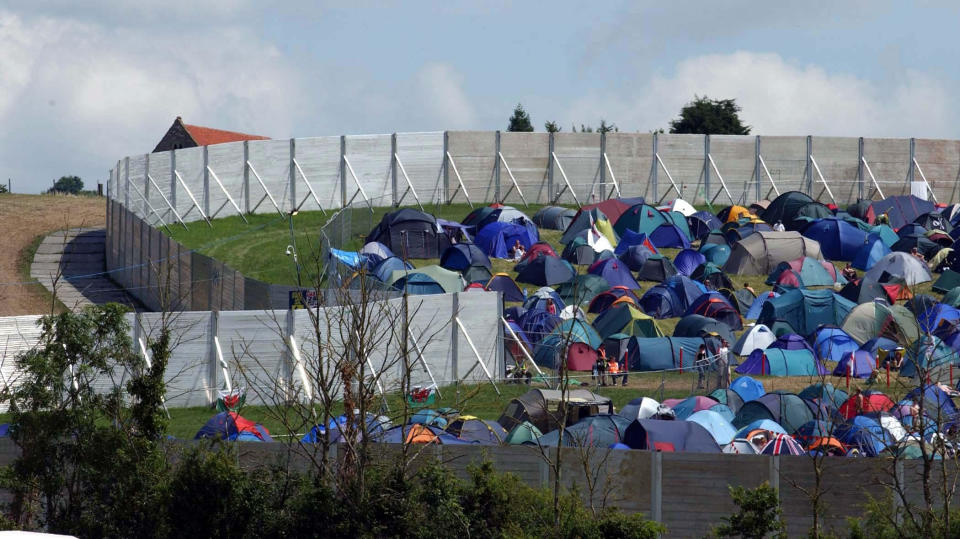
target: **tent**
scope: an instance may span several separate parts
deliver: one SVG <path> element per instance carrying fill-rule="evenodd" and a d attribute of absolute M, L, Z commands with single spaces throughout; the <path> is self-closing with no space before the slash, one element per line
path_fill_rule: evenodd
<path fill-rule="evenodd" d="M 538 311 L 528 311 L 523 314 L 518 321 L 522 329 L 528 338 L 534 343 L 539 343 L 544 337 L 552 332 L 562 321 L 558 315 L 551 314 L 545 311 L 536 310 Z"/>
<path fill-rule="evenodd" d="M 632 421 L 636 419 L 646 419 L 653 418 L 659 414 L 662 410 L 660 403 L 653 399 L 648 397 L 642 397 L 631 400 L 617 414 Z"/>
<path fill-rule="evenodd" d="M 706 262 L 706 257 L 698 251 L 691 249 L 683 249 L 673 258 L 673 264 L 679 274 L 690 276 L 697 267 Z"/>
<path fill-rule="evenodd" d="M 809 401 L 816 401 L 825 404 L 829 410 L 836 410 L 848 399 L 849 395 L 845 392 L 829 383 L 824 384 L 820 383 L 816 383 L 806 387 L 797 395 Z"/>
<path fill-rule="evenodd" d="M 472 266 L 482 266 L 491 270 L 491 262 L 484 252 L 475 245 L 461 243 L 452 245 L 445 250 L 440 258 L 440 266 L 449 270 L 462 271 Z"/>
<path fill-rule="evenodd" d="M 430 280 L 440 285 L 442 292 L 451 293 L 463 291 L 464 283 L 459 273 L 445 269 L 436 265 L 430 265 L 408 270 L 399 270 L 392 272 L 390 277 L 386 283 L 399 289 L 403 288 L 402 280 L 406 278 L 408 283 L 417 275 L 421 275 L 425 276 Z M 427 281 L 419 278 L 418 283 L 427 283 Z"/>
<path fill-rule="evenodd" d="M 544 206 L 534 214 L 532 220 L 540 228 L 556 230 L 566 230 L 577 214 L 575 210 L 557 206 Z"/>
<path fill-rule="evenodd" d="M 755 300 L 753 301 L 744 317 L 748 319 L 756 319 L 760 316 L 764 304 L 768 301 L 779 296 L 781 294 L 771 291 L 766 292 L 761 292 Z"/>
<path fill-rule="evenodd" d="M 826 370 L 809 350 L 793 350 L 769 349 L 762 350 L 754 350 L 741 365 L 734 370 L 739 374 L 749 374 L 775 376 L 814 376 L 826 374 Z"/>
<path fill-rule="evenodd" d="M 755 222 L 748 222 L 735 227 L 731 227 L 724 232 L 724 235 L 728 243 L 733 243 L 749 236 L 756 232 L 765 231 L 771 231 L 774 229 L 769 225 L 761 221 Z"/>
<path fill-rule="evenodd" d="M 933 203 L 911 195 L 905 196 L 892 196 L 882 200 L 871 203 L 862 218 L 869 223 L 874 223 L 882 215 L 886 215 L 890 226 L 897 229 L 914 220 L 921 215 L 935 210 Z"/>
<path fill-rule="evenodd" d="M 594 264 L 589 267 L 587 273 L 603 277 L 612 286 L 623 286 L 632 289 L 640 289 L 640 286 L 633 277 L 628 267 L 622 262 L 615 258 L 595 262 Z"/>
<path fill-rule="evenodd" d="M 719 413 L 709 410 L 702 410 L 694 413 L 685 419 L 688 421 L 698 423 L 708 431 L 718 445 L 725 445 L 733 440 L 736 431 L 729 421 L 725 419 Z"/>
<path fill-rule="evenodd" d="M 734 285 L 730 279 L 717 265 L 710 262 L 705 262 L 695 268 L 690 277 L 694 280 L 702 283 L 709 288 L 714 290 L 727 289 L 732 289 Z"/>
<path fill-rule="evenodd" d="M 781 222 L 790 230 L 794 230 L 793 225 L 794 218 L 803 214 L 802 210 L 807 205 L 815 202 L 811 197 L 798 191 L 789 191 L 781 194 L 770 203 L 760 216 L 763 220 L 772 225 Z"/>
<path fill-rule="evenodd" d="M 673 336 L 678 337 L 701 337 L 705 334 L 715 333 L 728 342 L 733 342 L 733 332 L 729 326 L 723 322 L 712 318 L 695 314 L 691 314 L 683 317 L 675 326 Z"/>
<path fill-rule="evenodd" d="M 655 255 L 650 249 L 643 245 L 633 245 L 619 255 L 619 259 L 632 271 L 640 271 L 649 257 Z"/>
<path fill-rule="evenodd" d="M 754 293 L 746 288 L 747 284 L 742 288 L 738 288 L 734 290 L 731 282 L 729 287 L 721 287 L 716 290 L 725 297 L 729 303 L 737 309 L 741 315 L 746 314 L 756 297 Z M 726 280 L 729 281 L 725 274 L 717 273 L 708 277 L 708 286 L 712 288 L 716 287 L 721 276 Z"/>
<path fill-rule="evenodd" d="M 649 235 L 662 224 L 672 224 L 672 221 L 666 217 L 664 213 L 651 206 L 642 203 L 633 206 L 624 212 L 614 223 L 614 230 L 619 236 L 623 237 L 626 231 L 642 233 Z"/>
<path fill-rule="evenodd" d="M 580 305 L 589 302 L 602 292 L 610 288 L 610 284 L 600 276 L 588 274 L 578 274 L 573 280 L 563 283 L 556 288 L 557 292 L 563 300 L 565 304 L 572 305 Z"/>
<path fill-rule="evenodd" d="M 521 302 L 525 300 L 525 295 L 513 279 L 507 273 L 497 273 L 487 282 L 485 289 L 489 291 L 497 291 L 502 292 L 504 301 L 515 302 Z"/>
<path fill-rule="evenodd" d="M 730 247 L 725 244 L 719 244 L 705 243 L 698 249 L 708 262 L 721 266 L 726 263 L 730 255 Z"/>
<path fill-rule="evenodd" d="M 685 218 L 695 214 L 697 210 L 692 205 L 681 198 L 677 198 L 668 204 L 665 210 L 682 214 Z"/>
<path fill-rule="evenodd" d="M 394 256 L 394 253 L 386 246 L 378 242 L 368 242 L 363 246 L 359 252 L 360 255 L 365 255 L 368 257 L 374 257 L 376 261 L 382 260 Z"/>
<path fill-rule="evenodd" d="M 631 337 L 628 343 L 627 350 L 630 371 L 658 371 L 679 368 L 682 357 L 683 369 L 689 369 L 693 367 L 697 351 L 701 345 L 707 344 L 709 353 L 715 352 L 715 339 L 679 337 L 645 338 Z"/>
<path fill-rule="evenodd" d="M 947 291 L 944 295 L 942 301 L 945 304 L 955 307 L 960 307 L 960 286 L 956 286 Z"/>
<path fill-rule="evenodd" d="M 744 275 L 758 275 L 770 273 L 777 264 L 807 256 L 817 259 L 821 258 L 819 243 L 802 236 L 796 232 L 757 232 L 734 244 L 730 257 L 724 265 L 723 270 L 728 273 L 734 273 Z"/>
<path fill-rule="evenodd" d="M 567 306 L 557 292 L 553 289 L 549 287 L 542 287 L 528 295 L 523 304 L 524 309 L 531 310 L 547 310 L 547 300 L 552 301 L 557 312 L 558 313 Z"/>
<path fill-rule="evenodd" d="M 752 433 L 756 431 L 765 431 L 769 434 L 787 434 L 786 429 L 774 420 L 766 418 L 759 419 L 756 419 L 741 427 L 736 427 L 740 429 L 736 433 L 737 438 L 746 438 Z"/>
<path fill-rule="evenodd" d="M 815 351 L 811 346 L 802 336 L 792 333 L 789 333 L 778 336 L 777 338 L 767 349 L 796 350 L 808 350 L 815 358 L 816 356 Z"/>
<path fill-rule="evenodd" d="M 491 205 L 474 209 L 463 219 L 462 224 L 474 228 L 478 231 L 495 222 L 508 223 L 519 221 L 531 222 L 531 219 L 524 213 L 513 206 L 498 204 L 491 204 Z"/>
<path fill-rule="evenodd" d="M 866 390 L 864 391 L 859 391 L 849 396 L 845 402 L 838 408 L 837 413 L 839 417 L 849 420 L 861 414 L 877 413 L 890 411 L 896 404 L 886 395 L 881 392 L 872 390 Z"/>
<path fill-rule="evenodd" d="M 619 333 L 631 336 L 646 337 L 662 337 L 663 333 L 655 319 L 645 314 L 634 306 L 627 303 L 611 306 L 594 319 L 593 326 L 603 340 L 614 334 Z"/>
<path fill-rule="evenodd" d="M 703 285 L 683 276 L 676 275 L 669 278 L 662 283 L 651 288 L 640 298 L 638 305 L 644 312 L 656 318 L 666 318 L 680 316 L 695 299 L 707 291 Z"/>
<path fill-rule="evenodd" d="M 741 356 L 745 356 L 758 349 L 764 349 L 770 344 L 776 340 L 776 338 L 771 330 L 764 324 L 755 324 L 742 333 L 740 337 L 730 349 L 732 353 Z"/>
<path fill-rule="evenodd" d="M 542 433 L 538 428 L 528 421 L 525 421 L 513 427 L 505 440 L 506 445 L 519 445 L 529 442 L 535 444 L 542 435 Z"/>
<path fill-rule="evenodd" d="M 859 345 L 853 338 L 840 328 L 835 326 L 822 326 L 815 331 L 813 339 L 813 349 L 818 359 L 822 361 L 839 361 L 845 354 L 859 350 Z"/>
<path fill-rule="evenodd" d="M 831 375 L 844 377 L 848 375 L 855 378 L 861 378 L 865 379 L 870 377 L 876 367 L 876 360 L 870 352 L 863 350 L 856 350 L 844 354 L 833 371 Z"/>
<path fill-rule="evenodd" d="M 672 262 L 666 257 L 658 254 L 654 254 L 647 257 L 643 265 L 638 271 L 637 278 L 644 281 L 662 282 L 678 273 Z"/>
<path fill-rule="evenodd" d="M 595 262 L 597 257 L 598 252 L 593 246 L 589 245 L 586 239 L 578 237 L 567 244 L 562 253 L 561 258 L 575 265 L 589 265 Z"/>
<path fill-rule="evenodd" d="M 941 245 L 923 235 L 906 235 L 902 237 L 890 247 L 892 252 L 911 253 L 914 248 L 927 259 L 934 257 L 942 248 Z"/>
<path fill-rule="evenodd" d="M 477 442 L 462 440 L 436 426 L 419 424 L 399 425 L 370 438 L 373 442 L 387 443 L 455 445 L 476 444 Z"/>
<path fill-rule="evenodd" d="M 587 209 L 587 207 L 583 207 L 577 214 L 565 230 L 559 242 L 565 244 L 569 243 L 578 235 L 586 230 L 595 229 L 606 236 L 610 243 L 615 245 L 617 242 L 617 237 L 613 232 L 612 225 L 615 220 L 611 218 L 602 210 L 598 208 Z"/>
<path fill-rule="evenodd" d="M 697 422 L 647 419 L 637 419 L 628 426 L 624 434 L 624 442 L 632 448 L 669 452 L 719 453 L 720 449 L 710 432 Z"/>
<path fill-rule="evenodd" d="M 627 230 L 620 238 L 615 248 L 614 253 L 618 256 L 624 253 L 628 249 L 633 246 L 644 246 L 652 252 L 656 254 L 658 252 L 656 248 L 645 233 L 637 233 Z"/>
<path fill-rule="evenodd" d="M 742 321 L 738 310 L 729 303 L 725 297 L 717 292 L 710 291 L 704 294 L 693 301 L 684 313 L 684 316 L 696 314 L 712 318 L 724 323 L 731 329 L 735 331 L 739 331 L 743 329 Z M 727 340 L 732 343 L 732 338 Z"/>
<path fill-rule="evenodd" d="M 840 325 L 855 307 L 854 303 L 826 289 L 817 290 L 793 289 L 765 302 L 762 307 L 758 322 L 768 325 L 776 320 L 782 320 L 788 323 L 800 334 L 809 335 L 821 325 Z"/>
<path fill-rule="evenodd" d="M 937 372 L 950 365 L 960 365 L 960 358 L 955 351 L 943 342 L 940 338 L 930 335 L 923 335 L 907 347 L 900 373 L 901 376 L 916 377 L 920 374 L 924 375 L 933 380 L 941 379 Z"/>
<path fill-rule="evenodd" d="M 585 447 L 606 448 L 615 443 L 622 442 L 625 431 L 632 421 L 619 415 L 602 414 L 589 416 L 564 429 L 563 447 Z M 541 436 L 538 441 L 540 446 L 549 447 L 556 447 L 560 443 L 558 429 Z"/>
<path fill-rule="evenodd" d="M 262 425 L 247 419 L 233 411 L 219 413 L 210 418 L 207 422 L 195 435 L 194 439 L 212 438 L 233 441 L 258 441 L 269 442 L 273 441 L 267 429 Z"/>
<path fill-rule="evenodd" d="M 865 343 L 875 337 L 884 337 L 899 343 L 904 347 L 920 338 L 920 331 L 916 320 L 912 313 L 904 307 L 899 305 L 889 305 L 882 301 L 874 301 L 858 305 L 850 311 L 841 326 L 843 330 L 858 342 Z"/>
<path fill-rule="evenodd" d="M 836 425 L 833 432 L 837 439 L 849 447 L 858 449 L 861 454 L 870 457 L 875 457 L 880 455 L 888 445 L 895 443 L 893 438 L 874 417 L 860 416 L 855 416 L 848 422 Z"/>
<path fill-rule="evenodd" d="M 806 453 L 801 445 L 791 436 L 783 434 L 774 434 L 772 438 L 764 447 L 760 449 L 759 454 L 770 455 L 802 455 Z"/>
<path fill-rule="evenodd" d="M 557 390 L 533 389 L 518 397 L 510 400 L 498 421 L 508 431 L 525 422 L 528 422 L 544 434 L 558 428 L 562 412 L 563 401 L 561 391 Z M 588 416 L 613 413 L 613 405 L 610 399 L 583 389 L 572 389 L 567 392 L 567 425 L 571 425 Z"/>
<path fill-rule="evenodd" d="M 699 211 L 687 217 L 687 222 L 692 238 L 697 239 L 702 239 L 713 230 L 719 230 L 723 223 L 715 216 L 707 211 Z"/>
<path fill-rule="evenodd" d="M 549 256 L 540 256 L 533 260 L 520 271 L 517 276 L 517 282 L 519 282 L 541 286 L 551 286 L 570 281 L 575 277 L 576 272 L 568 262 L 557 257 Z"/>
<path fill-rule="evenodd" d="M 401 271 L 394 273 L 400 275 L 391 284 L 398 290 L 403 291 L 411 295 L 423 295 L 442 294 L 446 292 L 441 284 L 429 276 L 423 273 L 410 271 L 410 272 Z"/>
<path fill-rule="evenodd" d="M 411 270 L 415 268 L 412 264 L 394 256 L 395 257 L 389 257 L 380 261 L 371 269 L 371 273 L 379 280 L 384 283 L 388 282 L 395 271 L 402 270 Z"/>
<path fill-rule="evenodd" d="M 580 212 L 590 211 L 594 209 L 599 209 L 614 223 L 618 220 L 621 215 L 631 208 L 644 202 L 644 197 L 620 197 L 605 200 L 600 202 L 581 207 Z"/>
<path fill-rule="evenodd" d="M 716 411 L 725 417 L 730 422 L 738 409 L 742 406 L 744 401 L 737 392 L 731 389 L 719 388 L 710 393 L 709 397 L 715 400 L 719 403 L 710 409 Z M 729 411 L 723 411 L 717 406 L 725 406 Z"/>
<path fill-rule="evenodd" d="M 831 286 L 837 281 L 844 282 L 842 276 L 838 278 L 836 268 L 829 262 L 818 260 L 808 257 L 804 257 L 779 263 L 770 274 L 766 280 L 766 284 L 783 284 L 783 274 L 791 271 L 795 272 L 796 281 L 786 285 L 800 288 L 815 286 Z"/>
<path fill-rule="evenodd" d="M 756 217 L 749 209 L 738 205 L 733 205 L 722 209 L 721 209 L 717 216 L 719 220 L 725 223 L 735 222 L 742 218 L 750 219 Z"/>
<path fill-rule="evenodd" d="M 632 290 L 618 285 L 596 295 L 591 301 L 588 307 L 588 313 L 600 313 L 607 309 L 616 302 L 625 302 L 639 305 L 640 300 Z"/>
<path fill-rule="evenodd" d="M 901 252 L 892 252 L 875 263 L 873 267 L 864 275 L 864 279 L 876 282 L 891 282 L 890 277 L 900 280 L 910 286 L 931 281 L 932 277 L 929 268 L 922 262 L 909 254 Z M 884 277 L 885 273 L 889 277 Z"/>
<path fill-rule="evenodd" d="M 730 389 L 736 392 L 745 403 L 757 399 L 766 394 L 765 388 L 761 382 L 749 376 L 740 376 L 731 382 Z"/>
<path fill-rule="evenodd" d="M 567 368 L 574 371 L 590 371 L 596 362 L 598 348 L 602 344 L 602 340 L 593 327 L 583 320 L 574 318 L 563 321 L 539 342 L 534 351 L 534 361 L 540 366 L 552 369 L 558 368 L 558 363 L 565 355 Z"/>
<path fill-rule="evenodd" d="M 663 224 L 654 229 L 649 236 L 652 243 L 659 248 L 690 248 L 690 242 L 688 237 L 681 228 L 674 224 Z"/>
<path fill-rule="evenodd" d="M 511 250 L 517 240 L 527 250 L 538 241 L 538 237 L 527 228 L 518 224 L 495 222 L 486 226 L 476 234 L 476 244 L 488 257 L 509 258 Z"/>
<path fill-rule="evenodd" d="M 508 436 L 508 431 L 498 423 L 492 421 L 480 419 L 473 416 L 467 416 L 461 415 L 447 426 L 445 430 L 449 433 L 463 440 L 479 442 L 483 445 L 499 445 L 505 442 Z"/>
<path fill-rule="evenodd" d="M 943 323 L 954 325 L 960 322 L 960 309 L 939 303 L 917 314 L 918 325 L 923 333 L 932 333 Z"/>
<path fill-rule="evenodd" d="M 815 414 L 803 399 L 795 394 L 782 392 L 766 393 L 757 399 L 745 403 L 732 422 L 735 427 L 742 428 L 756 420 L 767 419 L 778 423 L 788 435 L 796 432 L 798 428 L 809 421 L 816 419 Z"/>
<path fill-rule="evenodd" d="M 890 249 L 877 234 L 870 234 L 865 242 L 858 247 L 851 264 L 854 268 L 866 271 L 871 269 L 876 263 L 887 255 L 891 253 Z"/>
<path fill-rule="evenodd" d="M 822 255 L 829 260 L 851 261 L 855 259 L 858 249 L 866 242 L 867 233 L 851 224 L 835 217 L 827 217 L 812 223 L 803 230 L 803 235 L 816 241 L 820 244 Z"/>
<path fill-rule="evenodd" d="M 444 233 L 433 216 L 420 211 L 404 208 L 384 215 L 380 222 L 366 237 L 365 243 L 374 242 L 379 242 L 395 253 L 404 253 L 407 258 L 438 258 L 443 251 L 450 245 L 449 239 Z"/>

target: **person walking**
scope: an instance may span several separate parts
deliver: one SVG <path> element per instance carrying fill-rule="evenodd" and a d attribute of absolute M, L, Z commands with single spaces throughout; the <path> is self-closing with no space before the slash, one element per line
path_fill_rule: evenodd
<path fill-rule="evenodd" d="M 697 389 L 705 389 L 705 383 L 706 369 L 709 363 L 707 357 L 706 345 L 700 345 L 695 359 L 694 366 L 698 376 L 697 381 Z"/>
<path fill-rule="evenodd" d="M 727 341 L 725 339 L 721 339 L 721 345 L 718 351 L 717 363 L 718 371 L 719 388 L 728 388 L 730 383 L 729 349 Z"/>

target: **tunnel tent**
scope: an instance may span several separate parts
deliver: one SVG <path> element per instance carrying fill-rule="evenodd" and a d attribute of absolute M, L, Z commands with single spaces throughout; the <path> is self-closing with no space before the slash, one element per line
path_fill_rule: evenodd
<path fill-rule="evenodd" d="M 738 374 L 745 374 L 775 376 L 819 376 L 828 372 L 809 350 L 787 350 L 771 348 L 761 350 L 755 350 L 749 354 L 744 362 L 735 369 Z"/>
<path fill-rule="evenodd" d="M 729 343 L 733 342 L 734 335 L 730 326 L 722 321 L 696 314 L 693 314 L 682 317 L 675 327 L 673 337 L 702 337 L 705 335 L 714 334 L 718 335 Z"/>
<path fill-rule="evenodd" d="M 786 322 L 802 335 L 811 335 L 820 325 L 838 325 L 843 324 L 857 305 L 827 289 L 814 290 L 802 289 L 793 289 L 774 298 L 768 299 L 762 306 L 758 322 L 769 326 L 773 321 L 781 320 Z"/>
<path fill-rule="evenodd" d="M 906 308 L 900 305 L 890 305 L 881 300 L 858 305 L 851 309 L 841 326 L 843 330 L 859 343 L 865 343 L 876 337 L 883 337 L 898 343 L 902 346 L 907 346 L 917 340 L 921 335 L 919 326 L 913 314 Z"/>
<path fill-rule="evenodd" d="M 757 232 L 734 244 L 731 254 L 722 269 L 727 273 L 746 275 L 762 275 L 769 274 L 779 263 L 798 259 L 806 256 L 816 259 L 821 259 L 820 247 L 818 243 L 795 232 Z"/>
<path fill-rule="evenodd" d="M 766 394 L 756 399 L 745 403 L 734 418 L 733 425 L 738 428 L 742 428 L 755 421 L 764 419 L 772 421 L 783 428 L 787 434 L 795 433 L 801 426 L 808 422 L 816 419 L 811 409 L 802 398 L 795 394 L 783 392 L 775 392 Z"/>
<path fill-rule="evenodd" d="M 631 337 L 628 343 L 627 350 L 630 371 L 656 371 L 678 369 L 682 360 L 684 370 L 693 369 L 697 351 L 701 345 L 706 345 L 709 354 L 715 353 L 719 344 L 715 338 L 684 337 L 671 337 L 649 338 Z"/>
<path fill-rule="evenodd" d="M 599 294 L 609 289 L 611 285 L 602 277 L 597 275 L 587 274 L 578 274 L 573 280 L 562 283 L 556 288 L 557 292 L 567 305 L 582 305 L 591 301 Z"/>
<path fill-rule="evenodd" d="M 776 337 L 770 329 L 764 324 L 755 324 L 742 333 L 733 345 L 730 350 L 734 354 L 740 356 L 746 356 L 755 350 L 760 349 L 764 349 L 776 340 Z"/>
<path fill-rule="evenodd" d="M 532 220 L 538 227 L 553 230 L 566 230 L 573 221 L 577 213 L 575 210 L 558 206 L 544 206 L 535 213 Z"/>
<path fill-rule="evenodd" d="M 714 215 L 706 211 L 699 211 L 687 217 L 688 228 L 692 239 L 702 239 L 713 230 L 719 230 L 723 223 Z"/>
<path fill-rule="evenodd" d="M 664 213 L 651 206 L 644 204 L 638 204 L 630 208 L 619 217 L 614 224 L 614 230 L 621 238 L 628 231 L 639 233 L 643 233 L 649 235 L 661 225 L 670 224 L 674 223 L 664 215 Z"/>
<path fill-rule="evenodd" d="M 671 277 L 677 275 L 677 271 L 672 262 L 669 258 L 658 254 L 649 255 L 643 265 L 637 273 L 637 279 L 644 281 L 659 282 L 665 281 Z"/>
<path fill-rule="evenodd" d="M 866 242 L 867 233 L 851 224 L 834 217 L 826 217 L 813 222 L 803 230 L 803 235 L 816 241 L 820 244 L 822 255 L 828 260 L 851 261 L 855 259 L 858 250 Z"/>
<path fill-rule="evenodd" d="M 887 218 L 891 227 L 898 229 L 906 224 L 915 220 L 918 216 L 936 210 L 933 203 L 919 198 L 913 195 L 905 195 L 903 196 L 891 196 L 879 201 L 875 201 L 870 204 L 862 218 L 869 223 L 874 224 L 883 214 Z"/>
<path fill-rule="evenodd" d="M 423 212 L 408 208 L 404 208 L 384 215 L 380 222 L 366 237 L 365 242 L 379 242 L 395 253 L 401 253 L 407 258 L 439 258 L 440 254 L 450 245 L 449 239 L 444 233 L 433 216 Z"/>
<path fill-rule="evenodd" d="M 774 229 L 769 225 L 761 221 L 740 224 L 739 226 L 728 228 L 730 229 L 724 231 L 724 235 L 728 243 L 734 243 L 756 232 L 763 231 L 771 231 Z"/>
<path fill-rule="evenodd" d="M 649 337 L 660 337 L 664 335 L 656 320 L 629 303 L 614 305 L 600 314 L 593 322 L 593 326 L 603 340 L 615 334 L 620 333 L 628 336 Z"/>
<path fill-rule="evenodd" d="M 518 397 L 510 400 L 497 422 L 509 431 L 527 421 L 541 432 L 546 433 L 558 428 L 562 417 L 564 404 L 568 410 L 567 417 L 567 425 L 575 424 L 583 417 L 594 415 L 614 413 L 611 399 L 583 389 L 570 389 L 565 400 L 562 392 L 558 390 L 533 389 Z"/>

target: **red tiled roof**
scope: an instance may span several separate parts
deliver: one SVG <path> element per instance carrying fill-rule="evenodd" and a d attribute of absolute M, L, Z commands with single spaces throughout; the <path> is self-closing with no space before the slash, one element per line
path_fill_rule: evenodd
<path fill-rule="evenodd" d="M 193 125 L 183 124 L 184 127 L 197 144 L 199 146 L 204 146 L 223 143 L 250 140 L 266 140 L 270 137 L 242 133 L 223 130 Z"/>

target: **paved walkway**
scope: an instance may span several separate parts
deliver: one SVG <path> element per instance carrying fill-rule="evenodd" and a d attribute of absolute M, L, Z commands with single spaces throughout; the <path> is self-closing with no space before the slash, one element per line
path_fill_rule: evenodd
<path fill-rule="evenodd" d="M 46 237 L 38 247 L 31 268 L 31 277 L 37 280 L 61 301 L 67 308 L 77 311 L 88 305 L 115 302 L 126 304 L 137 310 L 143 310 L 143 306 L 105 275 L 105 228 L 76 228 L 53 233 Z"/>

